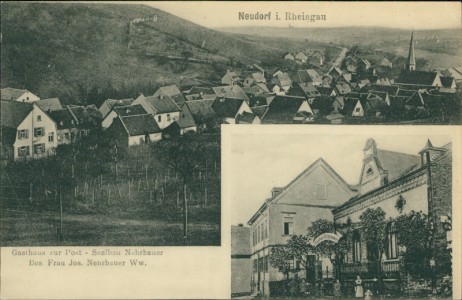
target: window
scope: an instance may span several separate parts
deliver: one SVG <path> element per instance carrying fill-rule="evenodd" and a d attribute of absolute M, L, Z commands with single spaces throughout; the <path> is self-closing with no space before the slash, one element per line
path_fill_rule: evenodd
<path fill-rule="evenodd" d="M 361 260 L 361 245 L 360 236 L 358 231 L 355 231 L 353 234 L 353 262 L 360 262 Z"/>
<path fill-rule="evenodd" d="M 387 244 L 387 250 L 386 254 L 388 259 L 396 259 L 398 256 L 397 245 L 397 241 L 395 224 L 394 222 L 390 222 L 387 226 L 386 230 Z"/>
<path fill-rule="evenodd" d="M 52 132 L 51 131 L 48 135 L 48 142 L 53 142 L 54 140 L 54 133 Z"/>
<path fill-rule="evenodd" d="M 69 134 L 67 131 L 64 135 L 65 139 L 69 140 L 67 139 L 69 139 Z"/>
<path fill-rule="evenodd" d="M 327 198 L 327 188 L 325 184 L 317 184 L 316 195 L 316 196 L 318 200 L 326 200 Z"/>
<path fill-rule="evenodd" d="M 359 113 L 360 112 L 360 108 L 359 107 L 355 109 L 356 110 L 354 111 Z"/>
<path fill-rule="evenodd" d="M 367 176 L 369 176 L 373 174 L 373 171 L 371 167 L 369 167 L 367 171 Z"/>
<path fill-rule="evenodd" d="M 158 118 L 158 122 L 161 122 L 161 116 L 159 114 Z"/>
<path fill-rule="evenodd" d="M 264 272 L 268 272 L 268 256 L 264 256 L 263 259 L 263 270 Z"/>
<path fill-rule="evenodd" d="M 29 156 L 30 152 L 29 154 L 29 146 L 23 146 L 18 148 L 18 156 L 21 157 Z"/>
<path fill-rule="evenodd" d="M 263 224 L 263 233 L 264 231 L 263 237 L 265 240 L 268 236 L 267 235 L 267 221 L 265 220 Z"/>
<path fill-rule="evenodd" d="M 28 137 L 28 130 L 18 130 L 18 138 L 21 139 L 27 139 Z"/>
<path fill-rule="evenodd" d="M 40 137 L 44 136 L 44 128 L 40 127 L 41 128 L 35 128 L 34 131 L 34 136 L 36 137 Z"/>
<path fill-rule="evenodd" d="M 167 114 L 167 121 L 170 121 L 171 120 L 170 115 L 171 114 Z"/>
<path fill-rule="evenodd" d="M 45 149 L 45 145 L 43 144 L 36 144 L 38 145 L 34 145 L 34 154 L 40 154 L 44 153 Z"/>
<path fill-rule="evenodd" d="M 37 118 L 37 122 L 43 121 L 42 120 L 41 115 L 38 115 Z"/>
<path fill-rule="evenodd" d="M 259 271 L 257 269 L 257 259 L 254 259 L 253 262 L 253 271 L 255 272 Z"/>
<path fill-rule="evenodd" d="M 284 223 L 284 229 L 283 234 L 285 235 L 289 235 L 293 234 L 293 229 L 294 223 L 292 218 L 285 218 Z"/>
<path fill-rule="evenodd" d="M 257 242 L 260 242 L 261 238 L 261 228 L 260 223 L 257 227 Z"/>

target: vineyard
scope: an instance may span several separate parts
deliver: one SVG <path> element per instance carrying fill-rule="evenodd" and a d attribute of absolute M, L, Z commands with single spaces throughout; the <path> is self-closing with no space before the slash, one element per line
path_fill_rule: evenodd
<path fill-rule="evenodd" d="M 203 226 L 214 227 L 216 239 L 213 244 L 219 244 L 219 226 L 221 218 L 220 187 L 220 161 L 219 154 L 210 155 L 203 163 L 203 168 L 193 172 L 184 189 L 182 176 L 153 157 L 152 146 L 143 145 L 128 150 L 123 158 L 103 161 L 96 155 L 92 158 L 88 158 L 59 155 L 49 159 L 25 162 L 11 163 L 2 169 L 1 185 L 2 205 L 2 223 L 9 218 L 14 218 L 28 222 L 35 220 L 48 219 L 51 225 L 49 235 L 53 236 L 61 229 L 65 240 L 69 228 L 63 228 L 62 219 L 75 222 L 78 218 L 90 224 L 94 218 L 99 219 L 104 223 L 116 226 L 119 219 L 124 224 L 145 224 L 142 222 L 157 222 L 166 226 L 177 224 L 179 229 L 182 223 L 184 208 L 184 197 L 186 196 L 188 222 L 192 227 Z M 16 225 L 9 236 L 14 240 L 14 234 L 22 234 Z M 8 224 L 2 224 L 2 239 L 5 239 L 5 231 L 9 231 Z M 214 147 L 220 148 L 215 142 Z M 26 214 L 30 218 L 23 218 Z M 80 243 L 86 244 L 85 240 Z"/>

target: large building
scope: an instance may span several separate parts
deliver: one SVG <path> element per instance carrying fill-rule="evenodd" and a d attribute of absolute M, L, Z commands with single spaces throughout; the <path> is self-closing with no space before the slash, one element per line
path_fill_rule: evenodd
<path fill-rule="evenodd" d="M 332 272 L 333 266 L 329 258 L 313 254 L 307 258 L 307 270 L 297 268 L 297 261 L 292 262 L 293 269 L 288 277 L 306 278 L 307 282 L 315 283 L 322 279 L 340 277 L 346 293 L 353 291 L 355 275 L 360 275 L 367 288 L 377 281 L 378 274 L 367 245 L 361 238 L 360 216 L 366 209 L 379 207 L 385 212 L 386 224 L 387 245 L 383 256 L 379 259 L 387 293 L 403 291 L 404 277 L 401 260 L 405 249 L 400 245 L 399 232 L 396 232 L 393 220 L 397 217 L 414 211 L 427 215 L 434 227 L 434 245 L 443 245 L 442 249 L 450 249 L 450 243 L 447 224 L 451 218 L 452 143 L 437 148 L 429 141 L 418 154 L 414 155 L 379 149 L 374 139 L 368 139 L 364 147 L 362 169 L 358 184 L 353 186 L 348 184 L 321 158 L 316 161 L 286 186 L 282 188 L 273 188 L 272 197 L 266 200 L 248 222 L 251 227 L 251 240 L 253 265 L 252 276 L 253 290 L 266 295 L 274 295 L 281 290 L 280 283 L 287 278 L 281 271 L 270 266 L 269 257 L 272 248 L 286 244 L 291 235 L 307 235 L 307 229 L 314 220 L 321 219 L 333 221 L 347 247 L 347 251 L 338 267 L 337 272 Z M 436 260 L 436 268 L 440 270 L 440 277 L 446 275 Z"/>

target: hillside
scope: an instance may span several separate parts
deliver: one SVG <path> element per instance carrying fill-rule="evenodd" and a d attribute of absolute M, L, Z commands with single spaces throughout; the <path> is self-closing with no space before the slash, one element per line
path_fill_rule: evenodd
<path fill-rule="evenodd" d="M 57 96 L 66 102 L 73 102 L 95 98 L 104 91 L 112 97 L 136 96 L 138 92 L 151 93 L 157 88 L 157 84 L 178 83 L 182 76 L 212 81 L 219 79 L 226 69 L 236 64 L 257 62 L 262 58 L 269 58 L 281 54 L 281 51 L 264 45 L 260 46 L 241 39 L 232 34 L 219 32 L 205 28 L 157 9 L 143 5 L 78 3 L 16 3 L 2 2 L 1 12 L 2 44 L 1 70 L 2 76 L 1 86 L 26 88 L 38 94 L 43 98 Z M 137 24 L 135 29 L 130 27 L 130 21 L 139 18 L 146 18 L 156 16 L 156 22 Z"/>

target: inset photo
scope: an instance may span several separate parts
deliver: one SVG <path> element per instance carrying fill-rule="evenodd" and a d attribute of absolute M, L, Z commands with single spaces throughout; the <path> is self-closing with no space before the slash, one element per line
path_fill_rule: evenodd
<path fill-rule="evenodd" d="M 452 182 L 453 166 L 452 161 L 454 136 L 449 131 L 433 129 L 426 132 L 425 127 L 415 128 L 412 134 L 406 135 L 407 129 L 394 127 L 344 128 L 336 130 L 323 126 L 300 131 L 294 127 L 265 127 L 245 135 L 244 131 L 229 135 L 230 143 L 228 159 L 228 189 L 232 203 L 232 297 L 273 297 L 316 298 L 335 297 L 339 298 L 404 297 L 425 297 L 432 295 L 452 297 Z"/>

